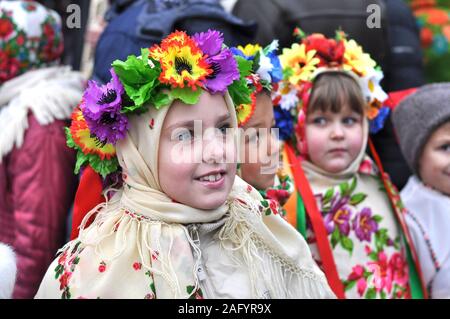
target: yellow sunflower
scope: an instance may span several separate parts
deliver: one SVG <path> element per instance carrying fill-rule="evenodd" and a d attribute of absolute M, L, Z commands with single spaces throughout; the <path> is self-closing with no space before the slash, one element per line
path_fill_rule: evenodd
<path fill-rule="evenodd" d="M 362 48 L 357 42 L 353 40 L 343 40 L 345 48 L 344 57 L 344 64 L 343 66 L 345 70 L 349 70 L 355 72 L 359 76 L 364 76 L 367 74 L 368 70 L 373 69 L 376 65 L 376 61 L 372 60 L 369 54 L 363 52 Z"/>
<path fill-rule="evenodd" d="M 198 85 L 202 86 L 202 82 L 212 71 L 203 54 L 194 41 L 183 32 L 175 32 L 160 44 L 162 46 L 154 45 L 150 50 L 150 56 L 160 62 L 162 70 L 159 79 L 162 83 L 182 88 L 186 85 L 190 86 L 195 91 Z"/>
<path fill-rule="evenodd" d="M 254 56 L 261 48 L 258 44 L 252 45 L 254 44 L 248 44 L 244 47 L 243 47 L 239 45 L 237 48 L 247 56 L 250 57 L 250 56 Z"/>
<path fill-rule="evenodd" d="M 80 109 L 76 109 L 72 114 L 72 122 L 70 128 L 70 132 L 73 140 L 80 148 L 84 154 L 97 154 L 101 160 L 110 159 L 116 155 L 115 147 L 111 144 L 104 144 L 100 142 L 95 138 L 91 138 L 91 133 Z"/>
<path fill-rule="evenodd" d="M 294 43 L 291 48 L 287 48 L 283 49 L 283 53 L 280 57 L 280 61 L 282 65 L 283 69 L 286 69 L 291 72 L 288 79 L 291 84 L 296 85 L 301 81 L 310 81 L 313 73 L 316 69 L 320 61 L 315 55 L 317 50 L 309 50 L 307 53 L 305 44 Z"/>

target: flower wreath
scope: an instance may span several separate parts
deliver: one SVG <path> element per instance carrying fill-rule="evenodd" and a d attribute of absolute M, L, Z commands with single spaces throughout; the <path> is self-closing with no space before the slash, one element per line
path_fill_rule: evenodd
<path fill-rule="evenodd" d="M 282 67 L 278 56 L 276 52 L 278 48 L 278 41 L 274 40 L 273 42 L 264 48 L 257 44 L 248 44 L 244 47 L 240 46 L 231 48 L 231 50 L 238 60 L 244 59 L 243 64 L 246 64 L 249 71 L 245 76 L 248 84 L 252 90 L 251 95 L 251 103 L 241 104 L 237 104 L 236 108 L 239 127 L 246 124 L 253 114 L 256 106 L 256 95 L 264 89 L 271 93 L 272 89 L 272 86 L 282 80 Z"/>
<path fill-rule="evenodd" d="M 223 44 L 223 34 L 214 30 L 209 30 L 190 37 L 185 32 L 177 31 L 169 35 L 159 43 L 141 51 L 141 56 L 130 55 L 126 61 L 116 60 L 112 63 L 111 73 L 112 77 L 111 81 L 104 85 L 99 85 L 93 81 L 90 81 L 80 104 L 73 112 L 71 126 L 66 129 L 67 145 L 77 150 L 75 173 L 78 173 L 81 167 L 88 164 L 104 178 L 119 169 L 115 146 L 118 140 L 125 138 L 129 125 L 128 116 L 132 114 L 143 114 L 150 107 L 160 108 L 171 104 L 176 98 L 187 104 L 197 104 L 203 88 L 212 94 L 224 94 L 227 90 L 236 105 L 251 103 L 251 90 L 245 78 L 250 72 L 244 58 L 236 59 L 230 49 Z"/>
<path fill-rule="evenodd" d="M 390 109 L 382 104 L 387 99 L 387 95 L 380 86 L 380 82 L 383 77 L 383 72 L 369 54 L 363 52 L 362 47 L 352 39 L 348 40 L 345 34 L 341 31 L 337 31 L 334 39 L 327 38 L 322 34 L 317 33 L 307 36 L 297 27 L 293 33 L 300 39 L 300 43 L 295 43 L 289 48 L 284 48 L 280 58 L 283 69 L 283 80 L 275 86 L 272 96 L 275 112 L 276 125 L 280 130 L 280 138 L 284 140 L 296 139 L 295 143 L 300 151 L 305 150 L 304 129 L 306 111 L 314 80 L 317 75 L 327 70 L 337 70 L 346 72 L 356 80 L 360 86 L 367 104 L 367 116 L 369 120 L 371 133 L 375 133 L 382 128 Z"/>

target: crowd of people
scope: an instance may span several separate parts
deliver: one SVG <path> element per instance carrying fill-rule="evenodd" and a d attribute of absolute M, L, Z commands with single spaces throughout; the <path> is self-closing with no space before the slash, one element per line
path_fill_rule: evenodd
<path fill-rule="evenodd" d="M 444 18 L 435 1 L 281 1 L 251 1 L 127 0 L 109 1 L 105 27 L 96 44 L 94 66 L 90 80 L 60 62 L 64 51 L 61 19 L 56 12 L 36 1 L 0 0 L 0 292 L 0 298 L 75 299 L 120 298 L 153 299 L 182 298 L 233 298 L 394 299 L 450 298 L 450 84 L 445 72 L 450 65 L 450 14 Z M 432 47 L 443 54 L 422 54 L 421 45 L 429 51 L 429 23 L 438 24 L 445 42 L 436 35 Z M 380 28 L 367 27 L 367 6 L 374 3 L 380 10 Z M 428 65 L 434 57 L 440 67 Z"/>

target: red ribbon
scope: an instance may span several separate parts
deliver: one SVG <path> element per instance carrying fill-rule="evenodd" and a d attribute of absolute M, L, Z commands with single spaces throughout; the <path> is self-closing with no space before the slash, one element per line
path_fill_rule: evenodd
<path fill-rule="evenodd" d="M 340 299 L 346 299 L 345 294 L 344 287 L 339 277 L 328 237 L 328 236 L 322 216 L 317 206 L 316 200 L 311 190 L 309 182 L 306 177 L 300 164 L 300 162 L 296 156 L 294 151 L 290 145 L 286 144 L 286 148 L 289 161 L 292 167 L 292 171 L 296 188 L 301 195 L 317 241 L 317 245 L 321 259 L 323 267 L 328 283 L 335 294 Z"/>

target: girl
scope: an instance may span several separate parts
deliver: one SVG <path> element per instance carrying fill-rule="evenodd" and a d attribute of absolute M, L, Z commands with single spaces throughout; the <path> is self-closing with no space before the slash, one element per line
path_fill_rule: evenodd
<path fill-rule="evenodd" d="M 212 30 L 189 37 L 183 32 L 175 32 L 149 50 L 142 50 L 141 57 L 130 56 L 125 62 L 114 61 L 111 82 L 102 87 L 90 83 L 79 109 L 74 113 L 72 125 L 68 132 L 69 143 L 79 150 L 79 164 L 88 163 L 103 176 L 122 169 L 123 184 L 111 199 L 99 205 L 85 217 L 84 223 L 98 211 L 95 221 L 87 228 L 82 227 L 78 238 L 68 243 L 50 267 L 35 298 L 278 298 L 301 297 L 324 298 L 333 296 L 322 274 L 315 265 L 304 241 L 283 219 L 275 215 L 261 215 L 259 204 L 260 196 L 253 188 L 236 177 L 235 146 L 230 129 L 237 126 L 233 102 L 227 92 L 246 92 L 245 81 L 240 81 L 237 65 L 229 49 L 222 46 L 222 34 Z"/>
<path fill-rule="evenodd" d="M 437 83 L 421 87 L 413 94 L 402 101 L 395 110 L 393 114 L 393 121 L 404 156 L 414 173 L 401 193 L 402 199 L 408 209 L 406 220 L 415 243 L 427 288 L 431 298 L 450 298 L 450 248 L 448 244 L 450 240 L 448 230 L 450 226 L 450 217 L 449 213 L 450 199 L 450 83 Z"/>
<path fill-rule="evenodd" d="M 408 268 L 411 239 L 407 234 L 398 198 L 386 176 L 380 175 L 372 162 L 365 154 L 369 132 L 369 119 L 371 132 L 380 129 L 387 110 L 380 107 L 386 96 L 378 84 L 383 75 L 375 66 L 375 62 L 352 40 L 348 40 L 339 32 L 336 39 L 328 39 L 319 34 L 312 35 L 284 50 L 280 58 L 284 69 L 285 79 L 283 95 L 280 106 L 287 114 L 287 119 L 292 113 L 296 118 L 294 133 L 284 146 L 297 188 L 306 207 L 306 214 L 301 211 L 290 211 L 313 252 L 313 256 L 323 268 L 332 289 L 341 298 L 410 298 L 412 288 L 416 295 L 417 281 L 411 286 L 410 281 L 415 278 L 415 266 L 412 262 Z"/>
<path fill-rule="evenodd" d="M 0 241 L 13 246 L 16 253 L 18 274 L 14 292 L 14 298 L 32 298 L 36 293 L 43 276 L 59 247 L 65 243 L 66 216 L 71 206 L 77 180 L 72 171 L 75 160 L 75 152 L 67 147 L 63 128 L 67 123 L 74 108 L 82 96 L 84 81 L 80 74 L 60 65 L 60 58 L 64 50 L 61 27 L 61 20 L 57 13 L 48 9 L 36 2 L 24 1 L 0 1 L 0 212 Z"/>
<path fill-rule="evenodd" d="M 276 213 L 281 212 L 284 216 L 284 212 L 281 208 L 293 190 L 293 185 L 289 177 L 279 168 L 280 156 L 279 148 L 280 144 L 273 128 L 275 124 L 275 119 L 271 96 L 272 89 L 282 78 L 282 71 L 280 62 L 276 52 L 278 45 L 278 41 L 274 41 L 264 49 L 257 45 L 248 44 L 244 47 L 231 48 L 238 62 L 248 64 L 249 73 L 245 76 L 251 89 L 252 104 L 240 104 L 236 107 L 238 123 L 242 131 L 240 150 L 242 157 L 238 172 L 239 176 L 259 191 L 264 199 L 263 204 L 266 209 Z"/>

